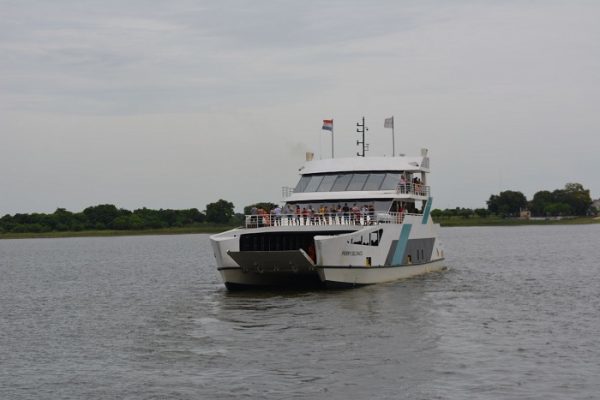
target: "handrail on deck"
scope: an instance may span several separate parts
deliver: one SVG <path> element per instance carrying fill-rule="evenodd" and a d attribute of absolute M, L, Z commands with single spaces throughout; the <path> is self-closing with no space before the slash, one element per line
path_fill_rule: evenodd
<path fill-rule="evenodd" d="M 401 194 L 411 194 L 428 197 L 430 196 L 430 186 L 425 185 L 418 183 L 399 183 L 396 188 L 396 193 Z"/>
<path fill-rule="evenodd" d="M 273 226 L 365 226 L 381 224 L 401 224 L 407 215 L 421 216 L 423 214 L 391 212 L 377 212 L 373 214 L 337 213 L 333 214 L 329 213 L 325 214 L 315 213 L 311 215 L 289 214 L 257 214 L 245 216 L 245 228 L 255 228 Z"/>

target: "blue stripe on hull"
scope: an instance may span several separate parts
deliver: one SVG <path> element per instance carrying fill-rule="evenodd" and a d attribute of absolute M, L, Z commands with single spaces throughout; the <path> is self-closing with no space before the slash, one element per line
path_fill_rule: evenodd
<path fill-rule="evenodd" d="M 410 232 L 413 224 L 406 224 L 402 226 L 399 240 L 398 240 L 392 261 L 391 265 L 402 265 L 405 257 L 406 249 Z"/>
<path fill-rule="evenodd" d="M 422 224 L 426 224 L 428 220 L 431 208 L 432 202 L 432 197 L 429 197 L 424 211 L 422 220 Z"/>

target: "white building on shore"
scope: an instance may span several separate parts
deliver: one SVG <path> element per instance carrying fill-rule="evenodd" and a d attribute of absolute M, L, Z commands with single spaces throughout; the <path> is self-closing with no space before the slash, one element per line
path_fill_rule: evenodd
<path fill-rule="evenodd" d="M 600 215 L 600 198 L 593 201 L 591 206 L 595 208 Z"/>

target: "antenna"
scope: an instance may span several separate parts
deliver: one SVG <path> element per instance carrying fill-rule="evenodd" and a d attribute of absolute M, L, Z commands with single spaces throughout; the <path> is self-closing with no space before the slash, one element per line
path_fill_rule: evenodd
<path fill-rule="evenodd" d="M 357 146 L 362 144 L 362 154 L 359 152 L 357 152 L 357 156 L 360 156 L 365 157 L 365 153 L 368 149 L 368 144 L 365 143 L 365 132 L 369 130 L 368 129 L 365 124 L 365 119 L 363 115 L 362 120 L 362 124 L 357 122 L 356 124 L 357 128 L 356 130 L 357 132 L 362 134 L 362 141 L 358 140 L 357 141 Z"/>

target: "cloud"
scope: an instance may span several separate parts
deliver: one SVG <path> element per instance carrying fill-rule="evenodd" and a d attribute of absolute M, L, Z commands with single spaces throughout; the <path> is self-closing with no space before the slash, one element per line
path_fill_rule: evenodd
<path fill-rule="evenodd" d="M 322 118 L 336 119 L 336 155 L 355 155 L 355 122 L 366 115 L 372 155 L 390 155 L 390 133 L 381 127 L 384 118 L 396 115 L 397 149 L 410 155 L 422 147 L 431 149 L 436 207 L 481 206 L 490 194 L 506 188 L 527 191 L 561 188 L 567 180 L 580 180 L 597 197 L 600 193 L 594 173 L 600 166 L 592 149 L 598 146 L 599 117 L 595 107 L 600 101 L 600 57 L 595 39 L 600 36 L 600 5 L 589 2 L 527 2 L 357 1 L 285 1 L 277 2 L 232 0 L 208 2 L 110 1 L 4 2 L 0 3 L 0 137 L 4 148 L 13 148 L 0 159 L 0 169 L 13 171 L 15 175 L 0 177 L 0 185 L 13 193 L 1 199 L 0 210 L 36 209 L 34 188 L 47 185 L 49 203 L 71 198 L 73 205 L 87 206 L 101 194 L 104 201 L 120 201 L 122 206 L 198 207 L 221 197 L 242 205 L 261 200 L 277 201 L 280 187 L 294 185 L 306 151 L 329 155 L 329 139 L 319 130 Z M 93 189 L 82 194 L 74 182 L 94 181 Z M 135 163 L 136 179 L 121 173 Z M 71 159 L 67 164 L 61 144 L 69 144 Z M 59 181 L 56 191 L 47 181 Z"/>

